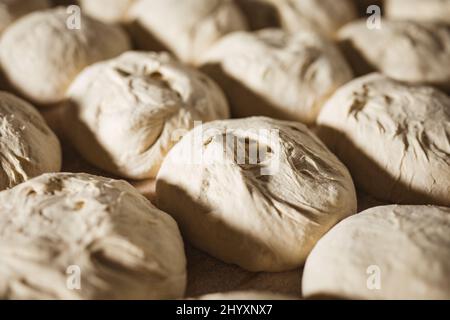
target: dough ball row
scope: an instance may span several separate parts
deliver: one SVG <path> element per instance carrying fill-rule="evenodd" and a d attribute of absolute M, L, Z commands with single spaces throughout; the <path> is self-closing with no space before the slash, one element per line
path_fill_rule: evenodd
<path fill-rule="evenodd" d="M 357 8 L 367 8 L 367 1 L 267 0 L 81 0 L 81 28 L 69 28 L 67 7 L 53 7 L 50 1 L 0 0 L 0 162 L 0 299 L 185 299 L 188 271 L 187 243 L 219 260 L 253 272 L 280 272 L 303 268 L 302 290 L 304 298 L 385 299 L 450 299 L 448 280 L 450 272 L 450 84 L 450 31 L 446 14 L 450 1 L 385 1 L 381 29 L 369 29 Z M 198 295 L 197 299 L 284 299 L 299 298 L 270 292 L 236 291 Z M 65 173 L 72 151 L 88 163 L 82 173 Z M 151 202 L 129 183 L 154 183 Z M 82 289 L 72 290 L 67 283 L 69 272 L 81 272 Z M 374 207 L 360 202 L 365 194 L 384 205 Z M 45 123 L 51 113 L 57 121 Z"/>

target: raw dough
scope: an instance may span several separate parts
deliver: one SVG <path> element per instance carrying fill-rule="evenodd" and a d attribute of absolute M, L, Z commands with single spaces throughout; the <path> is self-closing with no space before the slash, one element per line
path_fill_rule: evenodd
<path fill-rule="evenodd" d="M 372 195 L 382 200 L 408 204 L 434 204 L 450 206 L 450 97 L 431 87 L 406 85 L 379 74 L 372 74 L 353 81 L 338 90 L 324 107 L 318 119 L 320 127 L 319 134 L 331 149 L 348 167 L 356 184 Z"/>
<path fill-rule="evenodd" d="M 352 74 L 350 68 L 334 44 L 314 33 L 308 32 L 297 32 L 294 36 L 278 29 L 267 29 L 256 32 L 237 32 L 225 37 L 204 55 L 202 69 L 216 80 L 226 92 L 230 101 L 233 115 L 237 117 L 256 116 L 260 115 L 289 120 L 296 120 L 308 123 L 314 122 L 324 101 L 341 85 L 352 79 Z"/>
<path fill-rule="evenodd" d="M 186 286 L 186 262 L 182 240 L 177 225 L 171 217 L 155 207 L 126 182 L 83 174 L 62 173 L 58 174 L 45 174 L 0 194 L 0 299 L 173 299 L 182 297 Z M 69 287 L 77 284 L 74 278 L 80 274 L 80 291 Z"/>
<path fill-rule="evenodd" d="M 450 23 L 450 0 L 385 0 L 385 9 L 387 17 L 394 19 L 402 19 L 424 21 L 439 21 L 441 22 Z"/>
<path fill-rule="evenodd" d="M 127 20 L 127 13 L 132 5 L 136 0 L 78 0 L 84 13 L 93 17 L 99 20 L 109 23 L 117 23 L 122 22 Z"/>
<path fill-rule="evenodd" d="M 424 23 L 405 21 L 391 21 L 383 19 L 381 29 L 368 29 L 365 21 L 352 22 L 340 30 L 339 35 L 341 46 L 344 50 L 356 73 L 360 75 L 373 71 L 379 71 L 395 79 L 416 83 L 425 83 L 442 87 L 446 89 L 450 88 L 450 31 L 450 26 L 438 24 Z"/>
<path fill-rule="evenodd" d="M 0 91 L 0 191 L 4 189 L 12 187 L 22 182 L 46 172 L 56 172 L 60 170 L 62 161 L 60 144 L 56 136 L 49 128 L 39 113 L 28 103 L 8 93 Z"/>
<path fill-rule="evenodd" d="M 85 69 L 76 79 L 68 91 L 71 104 L 65 113 L 65 125 L 68 135 L 81 154 L 94 165 L 120 176 L 136 179 L 154 178 L 165 155 L 184 133 L 194 127 L 194 121 L 209 121 L 228 118 L 229 112 L 225 97 L 218 86 L 206 76 L 191 68 L 182 65 L 165 54 L 134 52 L 127 52 L 115 59 L 99 63 Z"/>
<path fill-rule="evenodd" d="M 13 22 L 17 19 L 33 11 L 37 10 L 41 10 L 50 7 L 50 4 L 48 0 L 0 0 L 0 34 Z"/>
<path fill-rule="evenodd" d="M 181 60 L 187 63 L 196 64 L 200 56 L 215 42 L 226 34 L 238 30 L 246 29 L 245 18 L 233 2 L 229 0 L 138 0 L 132 7 L 129 13 L 130 19 L 136 20 L 138 25 L 146 31 L 147 36 L 135 34 L 136 42 L 147 49 L 159 49 L 160 45 L 171 51 Z M 143 41 L 147 45 L 142 45 Z M 151 48 L 152 44 L 156 47 Z"/>
<path fill-rule="evenodd" d="M 63 99 L 67 88 L 78 73 L 85 67 L 97 61 L 111 58 L 128 49 L 129 45 L 127 36 L 120 28 L 104 24 L 85 16 L 81 16 L 81 29 L 69 30 L 66 23 L 71 15 L 65 8 L 59 8 L 32 13 L 16 22 L 3 33 L 0 43 L 1 50 L 0 61 L 8 79 L 18 91 L 29 99 L 40 104 L 50 104 L 59 102 Z"/>
<path fill-rule="evenodd" d="M 271 0 L 278 9 L 282 26 L 288 31 L 294 33 L 305 30 L 317 31 L 326 36 L 333 37 L 339 28 L 352 20 L 357 18 L 357 12 L 353 0 Z"/>
<path fill-rule="evenodd" d="M 450 299 L 450 208 L 427 206 L 407 206 L 391 205 L 372 208 L 344 220 L 328 232 L 317 244 L 306 261 L 303 276 L 303 294 L 306 298 L 315 297 L 358 299 L 404 299 L 408 300 L 435 299 Z"/>
<path fill-rule="evenodd" d="M 277 271 L 290 270 L 303 264 L 307 255 L 319 238 L 338 221 L 356 212 L 356 197 L 352 180 L 347 170 L 327 148 L 301 123 L 281 121 L 260 117 L 246 119 L 217 121 L 196 128 L 185 136 L 168 154 L 157 177 L 156 194 L 158 207 L 174 216 L 187 240 L 197 247 L 226 262 L 235 264 L 252 271 Z M 263 151 L 256 156 L 256 145 Z M 244 153 L 236 150 L 249 150 Z M 227 135 L 227 144 L 223 143 Z"/>
<path fill-rule="evenodd" d="M 196 298 L 198 300 L 296 300 L 297 298 L 270 292 L 256 291 L 231 291 L 231 292 L 207 294 Z"/>

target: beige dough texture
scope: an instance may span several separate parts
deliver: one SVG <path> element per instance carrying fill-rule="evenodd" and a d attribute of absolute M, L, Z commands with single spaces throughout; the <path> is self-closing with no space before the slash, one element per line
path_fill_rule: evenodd
<path fill-rule="evenodd" d="M 143 196 L 126 182 L 84 174 L 61 173 L 57 174 L 45 174 L 28 181 L 0 194 L 0 298 L 5 299 L 174 299 L 183 297 L 186 284 L 186 261 L 182 239 L 175 221 L 168 215 L 155 207 Z"/>
<path fill-rule="evenodd" d="M 450 206 L 450 97 L 438 90 L 428 86 L 410 86 L 375 73 L 355 80 L 340 88 L 324 107 L 318 119 L 319 135 L 336 155 L 347 165 L 356 184 L 368 193 L 381 200 L 406 204 L 433 204 Z"/>
<path fill-rule="evenodd" d="M 118 23 L 123 22 L 127 20 L 127 13 L 130 8 L 137 0 L 78 0 L 81 6 L 83 13 L 88 15 L 101 21 L 108 23 Z"/>
<path fill-rule="evenodd" d="M 450 23 L 450 0 L 385 0 L 385 11 L 388 18 L 393 19 L 401 19 L 423 21 L 436 21 Z"/>
<path fill-rule="evenodd" d="M 381 29 L 369 29 L 365 21 L 357 21 L 349 24 L 339 31 L 340 43 L 355 71 L 359 75 L 374 71 L 379 71 L 395 79 L 416 83 L 430 84 L 442 87 L 446 89 L 450 88 L 450 62 L 450 27 L 442 24 L 423 23 L 408 21 L 391 21 L 383 19 Z"/>
<path fill-rule="evenodd" d="M 449 277 L 450 273 L 450 208 L 429 206 L 409 206 L 392 205 L 372 208 L 344 220 L 328 232 L 317 244 L 309 256 L 305 264 L 302 283 L 303 295 L 308 298 L 385 299 L 450 299 Z"/>
<path fill-rule="evenodd" d="M 98 61 L 111 58 L 129 49 L 129 43 L 127 35 L 118 27 L 107 25 L 86 16 L 81 15 L 81 29 L 68 29 L 67 22 L 74 18 L 64 7 L 32 13 L 19 20 L 4 32 L 0 41 L 0 61 L 3 69 L 8 79 L 18 92 L 40 105 L 52 104 L 62 101 L 67 88 L 79 72 L 85 67 Z"/>
<path fill-rule="evenodd" d="M 71 102 L 64 115 L 67 134 L 81 154 L 91 163 L 103 169 L 121 176 L 135 179 L 154 178 L 166 154 L 182 135 L 193 127 L 196 120 L 205 122 L 229 117 L 228 103 L 220 88 L 204 74 L 183 65 L 164 53 L 127 52 L 114 59 L 99 63 L 85 69 L 74 81 L 68 92 L 68 96 Z"/>
<path fill-rule="evenodd" d="M 156 189 L 156 205 L 174 217 L 186 239 L 196 247 L 228 263 L 236 264 L 250 271 L 281 271 L 290 270 L 302 265 L 317 240 L 338 221 L 356 212 L 356 197 L 352 180 L 347 170 L 331 152 L 302 123 L 281 121 L 262 117 L 244 119 L 215 121 L 196 128 L 189 133 L 169 152 L 157 176 Z M 258 147 L 262 152 L 256 153 Z"/>
<path fill-rule="evenodd" d="M 208 294 L 195 298 L 198 300 L 297 300 L 298 298 L 279 294 L 270 292 L 256 291 L 230 291 L 232 292 L 214 293 Z"/>
<path fill-rule="evenodd" d="M 267 29 L 262 31 L 252 32 L 237 32 L 225 37 L 204 55 L 202 69 L 220 84 L 229 98 L 232 113 L 234 117 L 265 116 L 288 120 L 294 120 L 313 124 L 321 108 L 326 99 L 340 86 L 352 79 L 352 71 L 334 44 L 314 33 L 308 32 L 297 32 L 294 36 L 278 29 Z"/>
<path fill-rule="evenodd" d="M 282 27 L 289 32 L 295 33 L 299 31 L 308 30 L 316 31 L 326 36 L 334 37 L 338 29 L 347 23 L 357 18 L 357 10 L 352 0 L 270 0 L 278 9 Z"/>
<path fill-rule="evenodd" d="M 177 56 L 181 60 L 187 63 L 196 64 L 201 55 L 214 43 L 226 34 L 238 30 L 244 30 L 247 26 L 245 19 L 238 7 L 230 0 L 150 0 L 138 0 L 131 8 L 129 14 L 129 19 L 134 20 L 147 32 L 148 38 L 141 34 L 142 40 L 137 39 L 137 42 L 157 42 Z"/>
<path fill-rule="evenodd" d="M 0 191 L 14 186 L 31 178 L 46 172 L 56 172 L 60 170 L 62 160 L 60 144 L 56 136 L 49 128 L 40 114 L 28 103 L 8 93 L 0 91 Z"/>
<path fill-rule="evenodd" d="M 50 7 L 50 3 L 49 0 L 0 0 L 0 34 L 13 22 L 24 15 L 36 10 L 41 10 Z"/>

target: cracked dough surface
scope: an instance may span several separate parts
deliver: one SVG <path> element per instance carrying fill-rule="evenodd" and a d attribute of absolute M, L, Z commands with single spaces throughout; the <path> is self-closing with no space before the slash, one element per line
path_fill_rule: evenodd
<path fill-rule="evenodd" d="M 196 64 L 201 55 L 215 42 L 226 34 L 234 31 L 247 29 L 247 25 L 243 15 L 235 4 L 229 0 L 150 0 L 138 0 L 131 8 L 129 14 L 130 19 L 136 21 L 149 35 L 142 40 L 149 42 L 149 39 L 155 39 L 172 52 L 182 61 L 188 63 Z"/>
<path fill-rule="evenodd" d="M 68 29 L 66 23 L 70 15 L 66 11 L 64 7 L 31 13 L 7 29 L 2 36 L 0 43 L 0 61 L 7 78 L 18 91 L 32 101 L 43 105 L 56 103 L 63 100 L 67 88 L 79 72 L 87 66 L 98 61 L 111 58 L 129 49 L 129 43 L 127 35 L 118 27 L 104 24 L 86 16 L 81 16 L 82 28 L 72 30 Z"/>
<path fill-rule="evenodd" d="M 61 173 L 57 174 L 46 174 L 28 181 L 0 194 L 0 298 L 5 299 L 170 299 L 182 297 L 186 286 L 186 262 L 182 239 L 175 221 L 168 215 L 155 207 L 126 182 L 84 174 Z M 70 290 L 66 285 L 70 278 L 66 271 L 69 266 L 78 266 L 81 273 L 81 290 Z"/>
<path fill-rule="evenodd" d="M 385 0 L 385 8 L 386 16 L 391 19 L 400 19 L 424 21 L 437 21 L 449 23 L 450 21 L 450 0 Z"/>
<path fill-rule="evenodd" d="M 356 184 L 375 197 L 395 203 L 412 204 L 434 204 L 450 206 L 450 98 L 439 90 L 424 86 L 410 86 L 388 78 L 380 74 L 372 74 L 355 80 L 340 88 L 324 107 L 318 119 L 319 135 L 336 155 L 347 165 Z"/>
<path fill-rule="evenodd" d="M 391 205 L 372 208 L 344 220 L 329 231 L 318 243 L 309 256 L 305 265 L 303 276 L 303 293 L 306 298 L 325 297 L 356 299 L 450 299 L 449 277 L 450 273 L 450 208 L 429 206 L 407 206 Z M 380 290 L 374 289 L 377 282 Z"/>
<path fill-rule="evenodd" d="M 168 154 L 157 177 L 156 190 L 157 205 L 174 217 L 187 240 L 197 247 L 226 262 L 235 264 L 252 271 L 278 271 L 289 270 L 302 265 L 317 240 L 330 228 L 341 219 L 356 212 L 356 198 L 353 183 L 347 170 L 327 148 L 301 123 L 279 121 L 267 118 L 250 118 L 239 120 L 215 121 L 194 129 L 183 138 Z M 244 163 L 235 148 L 252 150 L 255 145 L 268 152 L 261 152 L 258 157 L 247 158 Z M 225 135 L 241 142 L 234 147 L 223 143 Z"/>
<path fill-rule="evenodd" d="M 70 88 L 68 94 L 71 103 L 66 109 L 64 117 L 68 135 L 81 154 L 93 164 L 105 170 L 128 178 L 139 179 L 155 177 L 163 159 L 172 146 L 189 130 L 193 127 L 195 121 L 209 121 L 228 118 L 229 114 L 227 102 L 220 88 L 205 75 L 189 67 L 184 66 L 166 54 L 135 52 L 128 52 L 115 59 L 99 63 L 87 68 L 79 75 Z"/>
<path fill-rule="evenodd" d="M 13 22 L 24 15 L 36 10 L 41 10 L 50 7 L 50 4 L 48 0 L 0 0 L 0 34 Z"/>
<path fill-rule="evenodd" d="M 331 42 L 312 32 L 297 32 L 294 36 L 278 29 L 267 29 L 256 32 L 237 32 L 225 37 L 209 50 L 202 59 L 203 70 L 210 75 L 219 83 L 226 93 L 230 102 L 232 113 L 235 117 L 257 116 L 261 115 L 289 120 L 295 120 L 313 124 L 325 100 L 341 85 L 352 79 L 352 72 L 343 57 L 335 46 Z"/>
<path fill-rule="evenodd" d="M 346 47 L 348 58 L 357 74 L 364 74 L 368 70 L 381 72 L 394 79 L 416 83 L 425 83 L 442 87 L 446 89 L 450 88 L 450 62 L 450 26 L 442 24 L 436 24 L 423 22 L 401 21 L 391 21 L 383 18 L 381 29 L 368 30 L 365 20 L 350 23 L 339 31 L 339 38 L 342 45 Z"/>
<path fill-rule="evenodd" d="M 46 172 L 56 172 L 60 170 L 62 161 L 60 144 L 56 136 L 49 128 L 40 114 L 28 103 L 8 93 L 0 91 L 0 190 L 12 187 L 31 178 Z"/>

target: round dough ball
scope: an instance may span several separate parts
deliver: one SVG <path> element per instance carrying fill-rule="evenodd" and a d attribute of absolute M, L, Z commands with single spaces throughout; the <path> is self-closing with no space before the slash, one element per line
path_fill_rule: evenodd
<path fill-rule="evenodd" d="M 0 193 L 0 270 L 0 299 L 172 299 L 183 297 L 186 284 L 186 261 L 182 239 L 175 221 L 167 214 L 159 210 L 127 182 L 83 174 L 62 173 L 58 174 L 46 174 L 19 185 L 10 190 Z M 79 290 L 73 289 L 78 284 Z"/>
<path fill-rule="evenodd" d="M 217 293 L 213 293 L 204 295 L 196 298 L 198 300 L 297 300 L 297 298 L 279 294 L 270 292 L 256 291 L 230 291 L 232 292 Z"/>
<path fill-rule="evenodd" d="M 405 21 L 391 21 L 384 19 L 382 23 L 382 29 L 368 29 L 365 21 L 358 21 L 349 24 L 339 31 L 340 44 L 353 67 L 355 72 L 360 75 L 373 71 L 379 71 L 395 79 L 416 83 L 424 83 L 439 86 L 445 88 L 450 88 L 450 35 L 450 27 L 446 25 Z"/>
<path fill-rule="evenodd" d="M 56 136 L 49 128 L 40 114 L 28 103 L 8 93 L 0 91 L 0 190 L 10 188 L 31 178 L 46 172 L 58 172 L 61 168 L 62 157 L 60 145 Z"/>
<path fill-rule="evenodd" d="M 434 204 L 450 206 L 450 98 L 445 94 L 431 87 L 406 85 L 379 74 L 372 74 L 353 81 L 339 89 L 324 107 L 318 119 L 319 134 L 334 153 L 347 165 L 356 183 L 368 193 L 382 200 L 407 204 Z"/>
<path fill-rule="evenodd" d="M 387 17 L 394 19 L 402 19 L 424 21 L 438 21 L 448 23 L 450 23 L 450 0 L 385 0 L 385 9 Z"/>
<path fill-rule="evenodd" d="M 246 119 L 217 121 L 196 128 L 185 136 L 168 154 L 157 177 L 156 190 L 157 205 L 174 217 L 186 239 L 198 248 L 228 263 L 236 264 L 251 271 L 280 271 L 289 270 L 302 265 L 317 240 L 337 222 L 356 212 L 356 197 L 352 180 L 347 170 L 331 152 L 302 123 L 281 121 L 260 117 Z"/>
<path fill-rule="evenodd" d="M 304 297 L 326 297 L 356 299 L 450 299 L 449 277 L 450 273 L 450 208 L 427 206 L 407 206 L 392 205 L 372 208 L 344 220 L 328 232 L 317 244 L 307 259 L 303 273 L 302 288 Z"/>
<path fill-rule="evenodd" d="M 37 10 L 41 10 L 50 7 L 50 4 L 48 0 L 0 0 L 0 34 L 13 22 L 17 19 L 33 11 Z"/>
<path fill-rule="evenodd" d="M 131 8 L 129 14 L 130 19 L 135 20 L 138 25 L 145 30 L 146 35 L 135 35 L 137 43 L 142 47 L 155 50 L 161 47 L 171 51 L 181 60 L 187 63 L 196 64 L 200 56 L 215 42 L 226 34 L 238 30 L 246 29 L 245 19 L 234 3 L 230 0 L 148 0 L 138 0 Z"/>
<path fill-rule="evenodd" d="M 85 67 L 95 62 L 113 57 L 127 50 L 129 46 L 127 35 L 118 27 L 107 25 L 85 16 L 81 16 L 81 29 L 69 29 L 67 24 L 76 18 L 72 13 L 68 13 L 64 7 L 29 14 L 18 21 L 4 32 L 0 42 L 2 49 L 0 53 L 0 61 L 7 78 L 18 91 L 29 99 L 42 105 L 60 102 L 64 97 L 67 88 L 79 72 Z"/>
<path fill-rule="evenodd" d="M 67 92 L 71 103 L 66 110 L 64 118 L 68 135 L 81 154 L 94 165 L 123 177 L 137 179 L 154 178 L 166 154 L 182 135 L 193 127 L 195 121 L 210 121 L 230 117 L 226 99 L 218 86 L 206 76 L 191 68 L 184 66 L 165 54 L 134 52 L 127 52 L 115 59 L 95 64 L 85 69 L 76 79 Z"/>
<path fill-rule="evenodd" d="M 314 123 L 324 101 L 340 86 L 352 79 L 352 72 L 336 47 L 330 42 L 314 33 L 308 32 L 298 32 L 294 35 L 290 35 L 280 29 L 268 29 L 256 32 L 237 32 L 225 37 L 204 55 L 202 69 L 216 80 L 225 91 L 229 99 L 232 110 L 232 114 L 236 117 L 256 116 L 260 115 L 289 120 L 296 120 L 307 123 Z"/>
<path fill-rule="evenodd" d="M 338 29 L 347 23 L 357 18 L 357 12 L 353 0 L 270 0 L 275 4 L 278 9 L 283 28 L 290 32 L 294 33 L 305 30 L 317 31 L 326 36 L 334 37 Z"/>
<path fill-rule="evenodd" d="M 132 5 L 136 0 L 78 0 L 84 13 L 93 17 L 99 20 L 109 23 L 118 23 L 127 20 L 126 16 L 128 11 Z"/>

